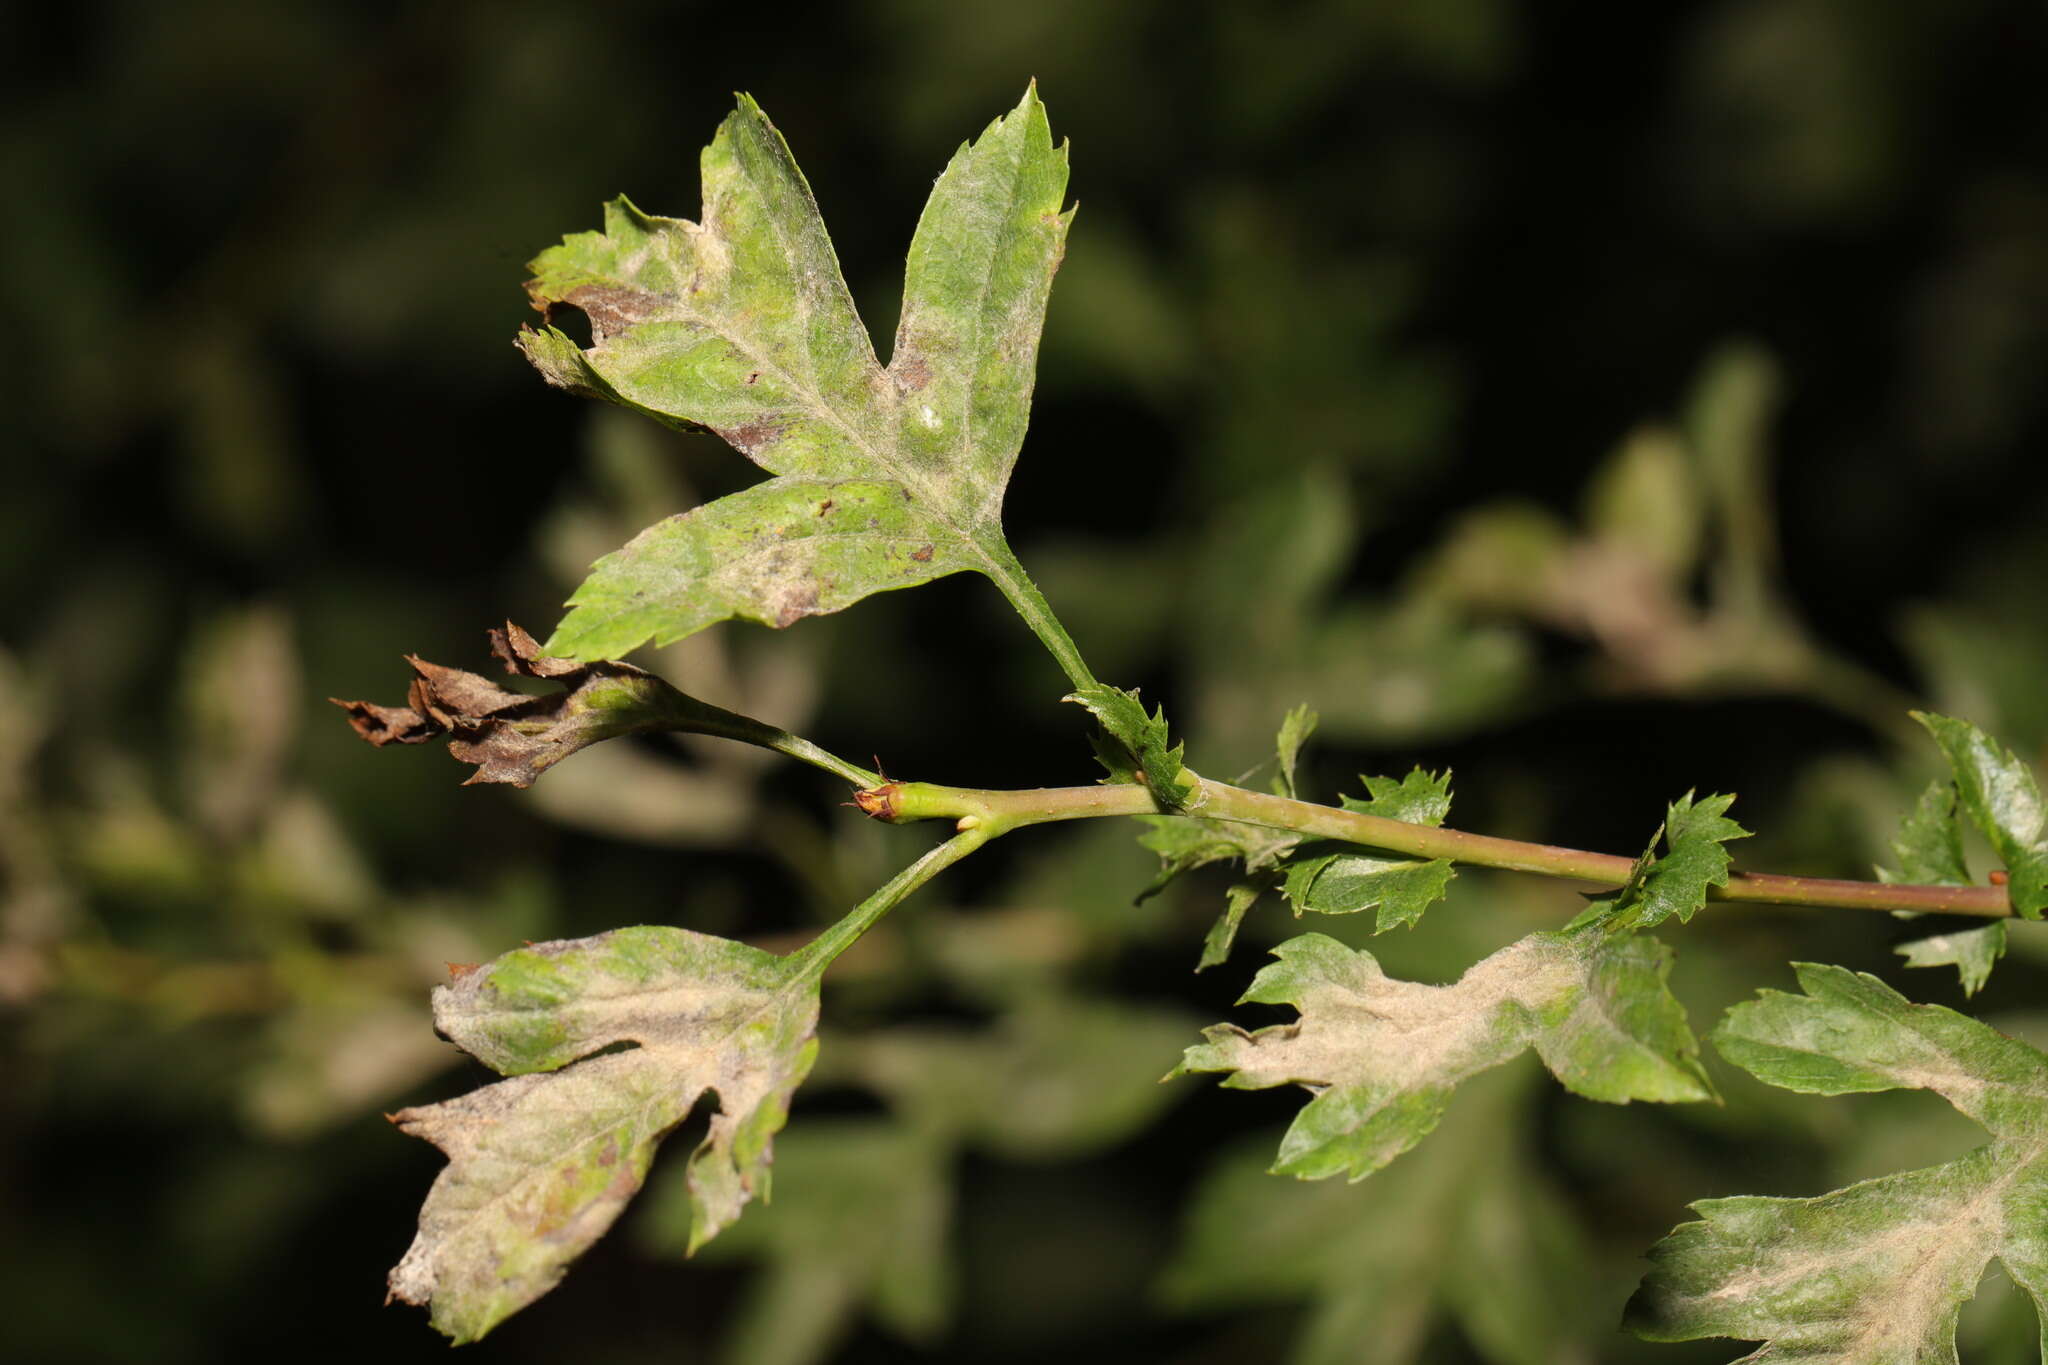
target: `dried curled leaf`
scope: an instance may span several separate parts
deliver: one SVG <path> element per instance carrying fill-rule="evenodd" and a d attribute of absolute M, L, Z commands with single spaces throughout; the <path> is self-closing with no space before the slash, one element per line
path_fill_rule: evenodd
<path fill-rule="evenodd" d="M 406 707 L 388 707 L 360 701 L 331 700 L 344 709 L 355 732 L 373 745 L 418 744 L 448 735 L 451 755 L 478 768 L 464 783 L 502 783 L 525 789 L 556 763 L 591 744 L 627 733 L 665 731 L 729 733 L 734 716 L 691 698 L 646 671 L 622 663 L 588 663 L 547 656 L 531 635 L 509 621 L 503 630 L 489 631 L 492 651 L 512 676 L 557 682 L 566 690 L 539 696 L 511 691 L 480 675 L 406 656 L 414 671 Z"/>

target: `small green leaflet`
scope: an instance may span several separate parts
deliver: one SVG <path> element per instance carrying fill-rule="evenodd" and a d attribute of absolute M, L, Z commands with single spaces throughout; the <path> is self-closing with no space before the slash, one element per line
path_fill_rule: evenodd
<path fill-rule="evenodd" d="M 1442 898 L 1456 872 L 1448 858 L 1424 861 L 1350 852 L 1327 852 L 1305 857 L 1298 855 L 1287 861 L 1282 891 L 1297 913 L 1347 914 L 1377 908 L 1375 932 L 1413 925 L 1433 903 Z M 1368 799 L 1341 798 L 1346 810 L 1417 824 L 1440 827 L 1450 809 L 1450 773 L 1430 774 L 1418 766 L 1402 780 L 1363 776 Z"/>
<path fill-rule="evenodd" d="M 1398 782 L 1390 778 L 1361 776 L 1368 793 L 1367 799 L 1340 797 L 1344 810 L 1438 828 L 1448 816 L 1451 803 L 1450 772 L 1431 773 L 1418 766 Z"/>
<path fill-rule="evenodd" d="M 720 1356 L 732 1365 L 823 1360 L 864 1306 L 884 1326 L 908 1342 L 928 1343 L 949 1321 L 954 1294 L 947 1240 L 953 1155 L 949 1145 L 894 1121 L 866 1117 L 819 1120 L 778 1140 L 775 1155 L 777 1197 L 709 1246 L 707 1260 L 761 1260 L 765 1269 L 748 1284 Z M 638 1230 L 655 1251 L 685 1253 L 692 1223 L 689 1189 L 681 1171 L 665 1170 L 649 1190 Z"/>
<path fill-rule="evenodd" d="M 784 140 L 755 102 L 744 95 L 702 158 L 703 208 L 699 223 L 647 215 L 623 198 L 606 205 L 604 230 L 572 235 L 534 260 L 528 291 L 541 311 L 567 304 L 588 317 L 594 344 L 586 350 L 554 326 L 522 332 L 518 345 L 552 384 L 644 412 L 674 426 L 709 428 L 778 477 L 652 526 L 594 567 L 548 646 L 549 653 L 588 660 L 616 658 L 649 640 L 664 645 L 733 615 L 783 627 L 806 615 L 839 610 L 868 595 L 972 568 L 1021 593 L 1029 591 L 1000 531 L 1001 501 L 1026 428 L 1045 305 L 1072 215 L 1061 211 L 1068 169 L 1033 88 L 1015 110 L 957 153 L 935 186 L 910 245 L 901 318 L 890 365 L 882 367 L 853 304 L 813 197 Z"/>
<path fill-rule="evenodd" d="M 1205 935 L 1201 954 L 1195 970 L 1199 972 L 1227 961 L 1246 914 L 1268 887 L 1264 881 L 1243 881 L 1232 884 L 1227 891 L 1225 909 Z"/>
<path fill-rule="evenodd" d="M 1877 871 L 1880 881 L 1916 884 L 1968 885 L 1969 876 L 1964 858 L 1956 789 L 1952 782 L 1935 781 L 1922 794 L 1913 810 L 1906 816 L 1892 848 L 1900 863 L 1898 873 L 1880 866 Z M 1956 966 L 1966 998 L 1981 988 L 2007 947 L 2007 930 L 2003 919 L 1967 928 L 1927 935 L 1898 945 L 1895 950 L 1913 967 Z"/>
<path fill-rule="evenodd" d="M 1147 817 L 1153 828 L 1138 841 L 1161 857 L 1161 871 L 1136 898 L 1140 902 L 1159 892 L 1184 872 L 1216 862 L 1237 860 L 1250 876 L 1232 885 L 1227 892 L 1225 909 L 1206 935 L 1196 972 L 1226 962 L 1246 914 L 1261 895 L 1278 881 L 1269 872 L 1286 852 L 1301 842 L 1298 834 L 1245 824 L 1192 817 Z M 1296 795 L 1295 772 L 1301 750 L 1317 726 L 1317 713 L 1304 703 L 1289 711 L 1276 738 L 1277 771 L 1273 790 L 1291 798 Z"/>
<path fill-rule="evenodd" d="M 1104 684 L 1079 689 L 1062 700 L 1080 704 L 1094 715 L 1112 744 L 1098 746 L 1098 755 L 1110 774 L 1109 782 L 1140 783 L 1150 788 L 1159 804 L 1167 810 L 1183 809 L 1194 789 L 1183 779 L 1182 757 L 1184 744 L 1168 748 L 1169 729 L 1161 707 L 1148 715 L 1136 693 Z"/>
<path fill-rule="evenodd" d="M 1274 785 L 1274 793 L 1291 798 L 1297 796 L 1296 769 L 1301 751 L 1318 726 L 1319 714 L 1305 703 L 1292 708 L 1285 717 L 1276 739 L 1276 748 L 1278 765 Z"/>
<path fill-rule="evenodd" d="M 1422 1356 L 1437 1319 L 1450 1316 L 1485 1359 L 1505 1365 L 1542 1365 L 1599 1359 L 1614 1327 L 1588 1286 L 1603 1277 L 1564 1200 L 1531 1157 L 1533 1070 L 1511 1065 L 1472 1079 L 1463 1086 L 1437 1132 L 1403 1163 L 1398 1178 L 1360 1182 L 1274 1182 L 1266 1170 L 1271 1143 L 1234 1150 L 1207 1173 L 1191 1202 L 1182 1246 L 1162 1278 L 1162 1296 L 1180 1311 L 1208 1314 L 1245 1305 L 1304 1303 L 1304 1320 L 1284 1358 L 1296 1365 L 1403 1365 Z"/>
<path fill-rule="evenodd" d="M 1230 1072 L 1225 1087 L 1257 1090 L 1294 1082 L 1314 1093 L 1283 1139 L 1274 1172 L 1313 1179 L 1343 1172 L 1357 1180 L 1385 1166 L 1434 1129 L 1456 1084 L 1533 1048 L 1560 1082 L 1581 1095 L 1611 1102 L 1700 1100 L 1712 1095 L 1682 1008 L 1665 987 L 1670 952 L 1655 940 L 1588 930 L 1533 934 L 1479 962 L 1452 986 L 1432 986 L 1388 979 L 1371 954 L 1315 933 L 1281 943 L 1242 999 L 1247 1002 L 1295 1005 L 1300 1020 L 1250 1033 L 1229 1024 L 1210 1027 L 1173 1073 Z"/>
<path fill-rule="evenodd" d="M 1970 928 L 1929 935 L 1900 944 L 1894 949 L 1912 967 L 1957 967 L 1965 997 L 1973 995 L 1987 982 L 1995 964 L 2007 951 L 2006 922 L 1999 920 Z"/>
<path fill-rule="evenodd" d="M 1724 846 L 1727 841 L 1750 836 L 1750 832 L 1725 816 L 1735 797 L 1718 794 L 1697 802 L 1689 792 L 1667 808 L 1666 819 L 1628 882 L 1615 897 L 1591 906 L 1574 924 L 1598 922 L 1615 931 L 1653 927 L 1674 916 L 1686 923 L 1706 902 L 1709 886 L 1726 886 L 1732 859 Z M 1667 849 L 1662 856 L 1651 857 L 1660 836 Z"/>
<path fill-rule="evenodd" d="M 1882 1177 L 1811 1199 L 1744 1197 L 1707 1200 L 1691 1206 L 1704 1220 L 1682 1225 L 1649 1253 L 1655 1266 L 1629 1305 L 1628 1326 L 1654 1341 L 1725 1337 L 1767 1343 L 1743 1359 L 1868 1363 L 1954 1361 L 1957 1317 L 1995 1256 L 2048 1323 L 2048 1055 L 1944 1007 L 1913 1004 L 1873 977 L 1830 966 L 1800 965 L 1801 996 L 1769 991 L 1731 1010 L 1712 1036 L 1722 1055 L 1767 1083 L 1803 1093 L 1834 1095 L 1900 1089 L 1930 1089 L 1989 1132 L 1990 1143 L 1941 1166 Z"/>
<path fill-rule="evenodd" d="M 2010 902 L 2019 916 L 2039 920 L 2048 906 L 2048 810 L 2032 770 L 2005 747 L 1968 722 L 1917 711 L 1913 716 L 1931 733 L 1951 767 L 1961 808 L 1983 833 L 2005 865 Z"/>
<path fill-rule="evenodd" d="M 573 1260 L 601 1236 L 640 1187 L 658 1145 L 707 1091 L 716 1091 L 719 1109 L 687 1168 L 694 1249 L 735 1219 L 748 1199 L 767 1190 L 771 1140 L 785 1121 L 790 1097 L 815 1060 L 819 961 L 799 955 L 781 958 L 731 941 L 668 927 L 638 927 L 514 951 L 434 991 L 436 1030 L 509 1079 L 446 1102 L 403 1110 L 393 1118 L 401 1130 L 434 1143 L 450 1157 L 424 1203 L 417 1238 L 389 1277 L 394 1297 L 431 1308 L 434 1325 L 459 1342 L 472 1341 L 553 1287 Z"/>
<path fill-rule="evenodd" d="M 1956 789 L 1952 782 L 1938 780 L 1930 784 L 1902 822 L 1899 835 L 1891 846 L 1900 863 L 1897 873 L 1879 866 L 1876 873 L 1881 881 L 1916 884 L 1969 885 L 1970 879 L 1964 857 Z"/>

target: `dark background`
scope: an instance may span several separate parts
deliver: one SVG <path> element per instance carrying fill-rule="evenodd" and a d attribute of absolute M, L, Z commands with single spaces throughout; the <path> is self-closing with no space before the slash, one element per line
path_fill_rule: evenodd
<path fill-rule="evenodd" d="M 824 780 L 698 750 L 581 757 L 529 794 L 463 790 L 444 756 L 357 747 L 322 697 L 399 698 L 403 652 L 479 667 L 484 627 L 509 615 L 544 634 L 581 565 L 656 517 L 750 482 L 752 467 L 713 440 L 663 433 L 548 390 L 514 353 L 524 261 L 623 191 L 655 213 L 696 213 L 696 155 L 742 88 L 770 111 L 807 172 L 871 330 L 887 340 L 908 232 L 945 157 L 1038 79 L 1081 206 L 1051 307 L 1033 426 L 1007 505 L 1012 539 L 1101 675 L 1163 701 L 1201 771 L 1230 777 L 1262 761 L 1282 711 L 1306 699 L 1325 714 L 1310 791 L 1328 800 L 1357 773 L 1455 767 L 1464 827 L 1629 852 L 1685 788 L 1739 792 L 1747 865 L 1861 877 L 1931 767 L 1903 712 L 1934 704 L 2048 755 L 2048 432 L 2047 16 L 2008 0 L 1725 0 L 1721 3 L 866 3 L 797 14 L 769 6 L 281 3 L 45 6 L 3 55 L 10 295 L 0 596 L 0 1355 L 19 1360 L 202 1362 L 273 1349 L 396 1360 L 443 1349 L 417 1312 L 375 1305 L 438 1160 L 376 1117 L 470 1083 L 430 1034 L 424 993 L 445 962 L 634 922 L 673 922 L 765 942 L 829 918 L 929 838 L 863 827 Z M 1174 1260 L 1179 1212 L 1219 1145 L 1292 1112 L 1295 1096 L 1222 1094 L 1187 1080 L 1107 1141 L 967 1146 L 954 1164 L 959 1311 L 917 1358 L 1000 1360 L 1111 1346 L 1138 1360 L 1279 1359 L 1310 1291 L 1234 1317 L 1170 1307 L 1150 1291 Z M 964 576 L 777 633 L 728 625 L 667 654 L 680 682 L 905 776 L 1000 787 L 1090 780 L 1084 725 L 1052 666 L 982 582 Z M 1218 973 L 1186 975 L 1224 883 L 1199 879 L 1132 911 L 1150 861 L 1118 830 L 1008 840 L 899 913 L 931 919 L 828 998 L 828 1028 L 998 1024 L 1036 986 L 1221 1019 L 1282 913 Z M 1851 1124 L 1816 1105 L 1789 1120 L 1728 1068 L 1720 1117 L 1606 1113 L 1529 1088 L 1530 1150 L 1578 1211 L 1610 1324 L 1648 1243 L 1706 1194 L 1820 1192 L 1854 1165 Z M 738 1261 L 683 1268 L 629 1220 L 562 1288 L 476 1350 L 488 1359 L 709 1359 L 748 1280 Z M 1914 998 L 1961 1003 L 1952 975 L 1899 969 L 1891 923 L 1855 916 L 1733 912 L 1679 934 L 1680 985 L 1698 1025 L 1806 955 L 1885 972 Z M 1473 877 L 1388 964 L 1439 981 L 1571 901 Z M 2048 960 L 2024 939 L 1978 1004 L 2024 1029 Z M 1416 1347 L 1431 1359 L 1511 1359 L 1450 1309 Z M 2010 1302 L 1970 1319 L 1985 1360 L 2031 1350 Z M 1724 1359 L 1726 1349 L 1642 1348 L 1602 1329 L 1585 1359 Z M 913 1349 L 853 1313 L 843 1359 L 897 1359 Z M 827 1080 L 816 1112 L 871 1113 L 875 1099 Z M 1172 1047 L 1131 1060 L 1145 1085 L 1173 1062 Z"/>

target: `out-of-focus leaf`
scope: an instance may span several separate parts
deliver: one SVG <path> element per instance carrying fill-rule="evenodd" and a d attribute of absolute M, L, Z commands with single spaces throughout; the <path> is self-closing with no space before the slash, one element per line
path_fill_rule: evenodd
<path fill-rule="evenodd" d="M 1371 954 L 1315 933 L 1282 943 L 1243 997 L 1246 1002 L 1295 1005 L 1300 1019 L 1249 1033 L 1229 1023 L 1205 1029 L 1205 1042 L 1188 1049 L 1176 1073 L 1229 1071 L 1225 1087 L 1252 1089 L 1300 1083 L 1314 1096 L 1287 1131 L 1273 1171 L 1313 1179 L 1344 1172 L 1357 1180 L 1388 1164 L 1432 1131 L 1457 1083 L 1533 1048 L 1556 1077 L 1575 1093 L 1610 1102 L 1699 1100 L 1711 1095 L 1683 1009 L 1664 986 L 1671 954 L 1653 939 L 1615 937 L 1594 926 L 1574 932 L 1532 934 L 1475 965 L 1453 986 L 1431 986 L 1388 979 Z"/>
<path fill-rule="evenodd" d="M 1520 631 L 1506 626 L 1477 623 L 1438 602 L 1417 599 L 1394 607 L 1362 606 L 1334 610 L 1305 645 L 1300 671 L 1274 683 L 1317 700 L 1325 733 L 1354 742 L 1379 743 L 1445 734 L 1500 715 L 1530 699 L 1534 659 L 1529 641 Z"/>
<path fill-rule="evenodd" d="M 707 1091 L 716 1091 L 720 1108 L 688 1167 L 694 1249 L 735 1219 L 748 1199 L 767 1190 L 771 1139 L 784 1123 L 791 1095 L 812 1066 L 818 1005 L 816 963 L 670 927 L 639 927 L 514 951 L 434 991 L 436 1029 L 508 1079 L 450 1101 L 400 1111 L 393 1122 L 441 1148 L 451 1160 L 426 1198 L 415 1242 L 389 1276 L 393 1296 L 432 1309 L 434 1325 L 459 1342 L 473 1340 L 553 1287 L 569 1265 L 605 1231 L 640 1187 L 658 1144 Z"/>
<path fill-rule="evenodd" d="M 2048 810 L 2030 766 L 1969 722 L 1930 713 L 1914 712 L 1914 717 L 1931 733 L 1951 767 L 1961 807 L 1984 834 L 2005 864 L 2010 900 L 2015 911 L 2028 919 L 2039 919 L 2048 905 Z"/>
<path fill-rule="evenodd" d="M 1464 1087 L 1438 1130 L 1405 1164 L 1400 1178 L 1351 1184 L 1272 1181 L 1260 1148 L 1235 1151 L 1211 1169 L 1191 1202 L 1183 1245 L 1161 1280 L 1162 1296 L 1182 1311 L 1204 1311 L 1270 1302 L 1308 1301 L 1307 1320 L 1286 1358 L 1296 1365 L 1400 1364 L 1418 1357 L 1430 1325 L 1446 1312 L 1455 1317 L 1487 1359 L 1507 1365 L 1556 1365 L 1593 1360 L 1611 1326 L 1586 1290 L 1594 1272 L 1584 1240 L 1563 1201 L 1526 1151 L 1526 1075 L 1515 1068 L 1475 1078 Z"/>
<path fill-rule="evenodd" d="M 1585 495 L 1585 526 L 1595 539 L 1627 549 L 1674 580 L 1690 572 L 1697 559 L 1704 529 L 1704 510 L 1697 481 L 1683 444 L 1667 429 L 1651 427 L 1634 431 L 1596 475 Z"/>
<path fill-rule="evenodd" d="M 1913 1005 L 1874 977 L 1831 966 L 1800 965 L 1801 996 L 1769 991 L 1729 1011 L 1712 1036 L 1723 1056 L 1770 1084 L 1803 1093 L 1832 1095 L 1921 1088 L 1940 1095 L 1991 1134 L 1989 1144 L 1941 1166 L 1885 1176 L 1811 1199 L 1745 1197 L 1705 1200 L 1691 1206 L 1704 1220 L 1682 1225 L 1650 1252 L 1654 1267 L 1628 1308 L 1628 1325 L 1653 1341 L 1727 1337 L 1766 1343 L 1746 1358 L 1853 1362 L 1954 1360 L 1957 1317 L 1994 1257 L 2048 1315 L 2048 1168 L 2041 1134 L 2048 1125 L 2048 1055 L 1940 1006 Z"/>
<path fill-rule="evenodd" d="M 1138 1130 L 1176 1097 L 1158 1082 L 1161 1066 L 1183 1044 L 1191 1021 L 1178 1012 L 1077 997 L 1054 996 L 1034 999 L 1005 1016 L 992 1032 L 906 1027 L 847 1042 L 841 1068 L 886 1096 L 897 1112 L 927 1131 L 953 1135 L 999 1154 L 1034 1159 L 1086 1153 Z"/>
<path fill-rule="evenodd" d="M 704 154 L 701 222 L 647 216 L 622 198 L 607 206 L 605 230 L 571 236 L 533 261 L 529 291 L 539 307 L 576 306 L 590 319 L 594 344 L 586 351 L 555 327 L 522 333 L 521 349 L 551 383 L 680 425 L 708 427 L 778 477 L 655 525 L 594 567 L 548 647 L 579 659 L 615 658 L 649 640 L 664 645 L 733 615 L 783 627 L 806 615 L 839 610 L 870 594 L 973 568 L 1005 581 L 1021 578 L 1000 531 L 1001 501 L 1026 428 L 1044 308 L 1072 214 L 1060 212 L 1068 170 L 1035 91 L 956 155 L 936 184 L 911 244 L 901 318 L 890 366 L 881 367 L 848 292 L 810 190 L 780 133 L 745 95 Z"/>
<path fill-rule="evenodd" d="M 775 1151 L 776 1197 L 709 1246 L 706 1260 L 764 1262 L 763 1272 L 749 1284 L 721 1355 L 731 1365 L 806 1365 L 823 1358 L 863 1308 L 891 1330 L 912 1341 L 927 1341 L 944 1323 L 951 1309 L 952 1277 L 946 1246 L 951 1199 L 950 1152 L 930 1135 L 877 1119 L 826 1119 L 779 1138 Z M 680 1171 L 666 1171 L 653 1182 L 639 1228 L 644 1240 L 656 1250 L 682 1255 L 688 1248 L 694 1215 L 688 1183 Z"/>

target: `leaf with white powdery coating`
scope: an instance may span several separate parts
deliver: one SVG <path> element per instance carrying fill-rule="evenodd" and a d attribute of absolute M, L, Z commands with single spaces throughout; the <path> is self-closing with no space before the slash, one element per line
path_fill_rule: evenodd
<path fill-rule="evenodd" d="M 1274 1172 L 1316 1179 L 1343 1172 L 1359 1180 L 1410 1149 L 1434 1128 L 1456 1084 L 1533 1048 L 1555 1077 L 1581 1096 L 1612 1102 L 1701 1100 L 1712 1096 L 1680 1004 L 1665 989 L 1670 952 L 1653 940 L 1593 930 L 1532 934 L 1475 965 L 1454 985 L 1432 986 L 1388 979 L 1370 954 L 1315 933 L 1282 943 L 1242 1000 L 1296 1006 L 1300 1020 L 1248 1033 L 1230 1024 L 1211 1026 L 1173 1074 L 1226 1071 L 1225 1087 L 1257 1090 L 1294 1082 L 1315 1094 L 1284 1137 Z"/>
<path fill-rule="evenodd" d="M 778 478 L 659 523 L 595 565 L 547 648 L 578 659 L 615 658 L 649 640 L 666 644 L 733 615 L 783 627 L 806 615 L 838 610 L 870 594 L 973 568 L 1008 583 L 1022 578 L 1000 532 L 1001 501 L 1027 425 L 1040 328 L 1072 213 L 1061 213 L 1068 169 L 1033 88 L 1014 110 L 957 153 L 933 189 L 910 247 L 901 323 L 890 365 L 882 367 L 854 307 L 811 192 L 780 133 L 745 95 L 703 156 L 701 222 L 649 216 L 622 198 L 606 206 L 604 231 L 575 234 L 534 260 L 528 290 L 537 307 L 575 306 L 589 318 L 594 344 L 585 350 L 552 325 L 521 333 L 520 348 L 552 384 L 647 413 L 674 426 L 711 429 Z"/>
<path fill-rule="evenodd" d="M 553 1287 L 571 1262 L 601 1236 L 640 1188 L 657 1146 L 708 1090 L 719 1097 L 708 1134 L 688 1163 L 695 1247 L 732 1221 L 752 1196 L 766 1193 L 771 1139 L 784 1123 L 791 1095 L 813 1063 L 818 1005 L 815 963 L 676 928 L 638 927 L 514 951 L 434 991 L 436 1030 L 509 1079 L 447 1102 L 401 1110 L 393 1122 L 441 1148 L 450 1159 L 425 1201 L 415 1242 L 389 1276 L 392 1296 L 431 1308 L 435 1326 L 458 1341 L 472 1341 Z"/>
<path fill-rule="evenodd" d="M 2033 1301 L 2037 1314 L 2048 1313 L 2048 1054 L 1943 1007 L 1913 1004 L 1875 978 L 1831 966 L 1800 965 L 1801 996 L 1769 991 L 1729 1012 L 1712 1037 L 1723 1055 L 1767 1083 L 1803 1093 L 1838 1094 L 1921 1088 L 1938 1094 L 1992 1135 L 1989 1144 L 1940 1166 L 1868 1180 L 1813 1199 L 1742 1197 L 1702 1201 L 1692 1206 L 1704 1220 L 1682 1225 L 1649 1253 L 1655 1267 L 1631 1301 L 1627 1326 L 1656 1341 L 1727 1337 L 1767 1343 L 1745 1361 L 1788 1360 L 1864 1365 L 1880 1362 L 1953 1362 L 1957 1319 L 1994 1256 Z"/>
<path fill-rule="evenodd" d="M 1914 712 L 1914 716 L 1933 736 L 1952 768 L 1961 807 L 1981 830 L 2005 864 L 2009 897 L 2015 911 L 2025 918 L 2040 919 L 2048 905 L 2048 810 L 2032 770 L 2009 750 L 1968 722 L 1930 713 Z"/>

